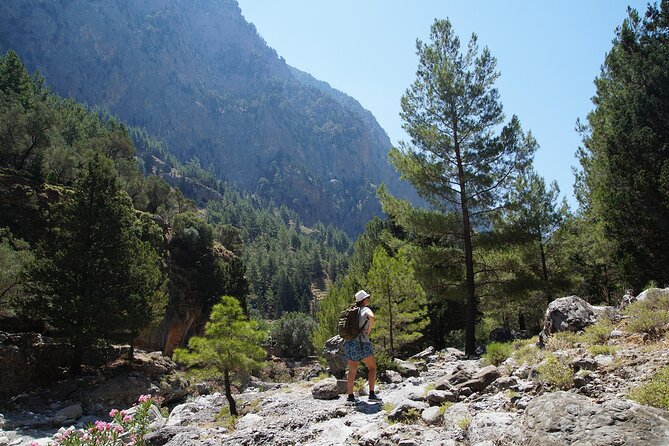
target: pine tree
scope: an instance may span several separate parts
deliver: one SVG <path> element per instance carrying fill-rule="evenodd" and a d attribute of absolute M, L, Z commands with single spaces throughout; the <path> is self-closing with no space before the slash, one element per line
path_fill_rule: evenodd
<path fill-rule="evenodd" d="M 190 367 L 199 367 L 198 374 L 208 377 L 217 377 L 223 374 L 226 397 L 228 401 L 231 415 L 237 416 L 236 404 L 231 391 L 231 373 L 242 373 L 257 369 L 266 355 L 266 351 L 260 345 L 267 334 L 258 330 L 256 322 L 247 320 L 239 303 L 235 298 L 228 296 L 223 296 L 218 304 L 214 305 L 209 321 L 205 326 L 203 337 L 193 337 L 189 340 L 188 349 L 176 349 L 174 353 L 174 360 Z"/>
<path fill-rule="evenodd" d="M 475 328 L 477 313 L 477 297 L 475 285 L 475 256 L 477 232 L 485 230 L 492 216 L 504 203 L 504 195 L 517 175 L 527 165 L 536 146 L 534 139 L 523 134 L 518 120 L 515 116 L 497 133 L 504 119 L 498 93 L 494 86 L 497 77 L 496 61 L 487 48 L 479 51 L 476 34 L 472 36 L 464 54 L 460 50 L 460 42 L 448 20 L 438 20 L 431 26 L 430 43 L 416 42 L 419 61 L 416 80 L 403 96 L 401 104 L 404 128 L 411 137 L 411 145 L 404 143 L 390 153 L 391 161 L 414 186 L 420 195 L 427 199 L 436 211 L 457 217 L 457 230 L 453 232 L 451 244 L 461 250 L 467 302 L 465 348 L 466 353 L 473 354 L 475 350 Z"/>
<path fill-rule="evenodd" d="M 47 321 L 72 343 L 74 350 L 71 369 L 75 374 L 80 372 L 83 349 L 93 345 L 96 341 L 113 339 L 127 331 L 132 334 L 149 323 L 154 316 L 150 311 L 152 295 L 160 285 L 154 277 L 160 274 L 156 256 L 148 256 L 136 234 L 134 211 L 129 197 L 120 187 L 110 161 L 95 153 L 87 163 L 75 184 L 73 196 L 65 199 L 52 237 L 39 251 L 37 261 L 29 272 L 28 288 L 32 297 L 26 301 L 24 310 L 41 314 Z"/>
<path fill-rule="evenodd" d="M 667 43 L 669 32 L 669 0 L 662 0 L 658 6 L 650 6 L 643 20 L 635 10 L 629 9 L 629 16 L 617 30 L 612 49 L 606 56 L 600 76 L 595 80 L 596 94 L 593 99 L 595 110 L 588 115 L 589 129 L 585 128 L 584 147 L 577 152 L 583 169 L 579 181 L 579 196 L 590 219 L 603 225 L 606 237 L 616 244 L 616 262 L 624 281 L 624 285 L 639 290 L 652 280 L 662 284 L 669 283 L 669 47 Z"/>
<path fill-rule="evenodd" d="M 422 331 L 429 323 L 427 312 L 427 301 L 425 293 L 420 285 L 414 278 L 414 271 L 410 261 L 400 254 L 395 257 L 389 256 L 383 247 L 378 247 L 374 254 L 372 265 L 368 273 L 368 286 L 373 297 L 374 304 L 377 308 L 374 335 L 375 339 L 380 339 L 384 348 L 392 357 L 423 336 Z"/>

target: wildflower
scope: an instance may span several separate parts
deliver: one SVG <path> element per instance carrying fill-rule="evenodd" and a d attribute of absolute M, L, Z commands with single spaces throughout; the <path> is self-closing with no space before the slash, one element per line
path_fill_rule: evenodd
<path fill-rule="evenodd" d="M 130 415 L 127 415 L 123 417 L 123 421 L 124 423 L 128 423 L 132 421 L 133 419 L 134 418 Z"/>
<path fill-rule="evenodd" d="M 119 412 L 117 409 L 113 409 L 109 412 L 109 416 L 111 417 L 115 417 Z"/>
<path fill-rule="evenodd" d="M 124 430 L 123 426 L 119 425 L 115 425 L 114 428 L 115 432 L 119 433 L 123 433 L 124 431 Z"/>
<path fill-rule="evenodd" d="M 151 400 L 151 396 L 150 394 L 146 394 L 144 395 L 140 395 L 139 399 L 138 397 L 138 402 L 140 403 L 144 403 Z"/>

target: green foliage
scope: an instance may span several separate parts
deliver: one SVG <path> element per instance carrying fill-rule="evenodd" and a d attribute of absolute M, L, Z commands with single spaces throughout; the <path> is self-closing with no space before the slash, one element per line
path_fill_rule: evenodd
<path fill-rule="evenodd" d="M 595 80 L 596 92 L 593 101 L 595 108 L 588 116 L 589 128 L 584 128 L 584 147 L 580 149 L 578 155 L 583 170 L 578 178 L 578 196 L 585 213 L 602 224 L 607 238 L 614 243 L 614 261 L 624 285 L 638 290 L 651 279 L 664 283 L 669 280 L 669 174 L 669 134 L 666 130 L 666 106 L 669 102 L 669 89 L 663 87 L 669 84 L 669 48 L 666 44 L 666 37 L 669 30 L 669 6 L 663 0 L 659 6 L 650 4 L 644 16 L 631 9 L 622 25 L 616 29 L 616 36 L 603 64 L 600 76 Z"/>
<path fill-rule="evenodd" d="M 638 402 L 641 404 L 656 407 L 665 410 L 669 410 L 669 367 L 664 367 L 657 372 L 649 381 L 643 383 L 632 389 L 628 395 L 629 398 Z"/>
<path fill-rule="evenodd" d="M 588 346 L 588 351 L 593 357 L 599 355 L 607 355 L 614 356 L 617 352 L 617 348 L 614 346 L 596 344 Z"/>
<path fill-rule="evenodd" d="M 378 309 L 375 314 L 376 320 L 373 334 L 378 343 L 391 357 L 395 357 L 397 353 L 405 351 L 410 345 L 422 337 L 422 331 L 427 325 L 429 321 L 427 314 L 427 299 L 421 285 L 416 281 L 412 264 L 406 257 L 400 254 L 394 257 L 389 257 L 384 248 L 380 247 L 375 251 L 371 268 L 368 273 L 368 284 L 374 305 Z"/>
<path fill-rule="evenodd" d="M 15 238 L 11 232 L 5 228 L 0 228 L 0 305 L 3 308 L 11 308 L 24 299 L 23 280 L 22 274 L 25 268 L 34 261 L 34 257 L 28 244 L 22 240 Z"/>
<path fill-rule="evenodd" d="M 228 431 L 235 431 L 237 421 L 239 417 L 231 414 L 230 407 L 225 405 L 215 416 L 214 418 L 217 424 L 223 427 Z"/>
<path fill-rule="evenodd" d="M 513 353 L 513 358 L 520 364 L 526 364 L 530 366 L 537 364 L 542 361 L 544 356 L 543 351 L 539 349 L 536 345 L 532 344 L 522 346 L 518 347 Z"/>
<path fill-rule="evenodd" d="M 554 388 L 566 390 L 572 387 L 573 383 L 573 371 L 570 366 L 566 364 L 553 354 L 548 353 L 545 357 L 543 362 L 537 367 L 538 379 L 543 382 Z"/>
<path fill-rule="evenodd" d="M 457 425 L 459 429 L 466 432 L 469 428 L 471 424 L 471 417 L 467 416 L 466 416 L 457 421 Z"/>
<path fill-rule="evenodd" d="M 314 347 L 311 341 L 311 336 L 316 324 L 314 320 L 307 314 L 296 312 L 287 312 L 282 315 L 281 318 L 273 323 L 270 332 L 271 345 L 276 349 L 279 355 L 283 357 L 300 358 L 304 358 L 313 355 L 314 351 Z"/>
<path fill-rule="evenodd" d="M 195 336 L 189 340 L 188 349 L 176 349 L 173 356 L 175 361 L 184 364 L 189 367 L 198 367 L 201 376 L 216 377 L 223 375 L 225 382 L 225 390 L 232 415 L 237 415 L 235 403 L 231 395 L 230 380 L 229 373 L 242 373 L 259 369 L 266 355 L 266 351 L 260 346 L 266 337 L 266 333 L 259 331 L 255 322 L 247 320 L 237 299 L 229 296 L 222 296 L 217 304 L 212 309 L 209 322 L 205 325 L 204 336 Z"/>
<path fill-rule="evenodd" d="M 442 404 L 439 408 L 439 414 L 443 416 L 443 414 L 455 403 L 451 402 L 448 402 L 449 401 L 442 403 Z"/>
<path fill-rule="evenodd" d="M 97 154 L 88 160 L 76 181 L 72 197 L 65 201 L 57 213 L 58 219 L 53 235 L 40 249 L 35 263 L 28 272 L 28 288 L 32 298 L 24 302 L 23 311 L 40 314 L 65 337 L 76 347 L 71 370 L 77 372 L 80 366 L 82 349 L 99 340 L 108 340 L 121 336 L 129 340 L 156 318 L 154 302 L 159 299 L 163 282 L 158 256 L 149 244 L 141 241 L 136 230 L 136 219 L 129 197 L 121 189 L 110 161 Z"/>
<path fill-rule="evenodd" d="M 662 292 L 658 289 L 654 289 L 649 292 L 646 299 L 635 302 L 625 308 L 624 312 L 629 318 L 626 323 L 627 330 L 631 332 L 642 333 L 646 333 L 653 339 L 660 339 L 669 329 L 669 293 Z"/>
<path fill-rule="evenodd" d="M 513 345 L 510 343 L 502 343 L 494 342 L 486 345 L 486 351 L 483 356 L 487 363 L 497 366 L 511 356 L 513 351 Z"/>
<path fill-rule="evenodd" d="M 611 331 L 614 329 L 613 324 L 609 319 L 603 318 L 601 320 L 585 328 L 581 336 L 580 337 L 585 343 L 593 345 L 606 345 L 610 337 Z"/>
<path fill-rule="evenodd" d="M 495 210 L 504 200 L 509 188 L 520 171 L 527 166 L 537 145 L 531 135 L 524 135 L 517 118 L 513 117 L 508 124 L 502 127 L 504 119 L 498 93 L 493 84 L 497 80 L 496 61 L 487 48 L 480 51 L 474 34 L 466 49 L 461 52 L 460 41 L 448 20 L 436 20 L 431 28 L 430 43 L 417 42 L 419 65 L 416 79 L 401 100 L 403 125 L 411 138 L 412 146 L 404 143 L 390 152 L 391 161 L 401 173 L 432 206 L 437 213 L 417 212 L 382 198 L 384 209 L 393 219 L 404 213 L 401 224 L 405 229 L 423 235 L 442 233 L 446 238 L 434 240 L 434 244 L 450 248 L 460 264 L 464 261 L 464 270 L 457 285 L 464 283 L 467 305 L 465 335 L 465 352 L 473 355 L 475 348 L 475 320 L 477 316 L 477 293 L 475 287 L 474 264 L 479 242 L 475 228 L 488 227 Z M 446 223 L 437 231 L 433 225 L 439 219 Z"/>

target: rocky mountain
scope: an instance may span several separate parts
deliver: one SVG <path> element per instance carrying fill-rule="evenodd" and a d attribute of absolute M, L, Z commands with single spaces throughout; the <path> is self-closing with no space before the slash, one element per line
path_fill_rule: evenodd
<path fill-rule="evenodd" d="M 184 161 L 197 157 L 203 166 L 215 172 L 219 178 L 239 184 L 244 190 L 256 193 L 297 210 L 308 225 L 317 221 L 335 224 L 355 234 L 371 216 L 380 212 L 373 190 L 383 181 L 397 195 L 416 198 L 409 186 L 401 181 L 386 157 L 391 143 L 372 115 L 354 99 L 289 66 L 259 35 L 254 26 L 245 20 L 236 0 L 59 0 L 7 0 L 0 3 L 0 51 L 14 48 L 30 71 L 38 70 L 57 93 L 106 108 L 129 124 L 146 128 L 150 133 L 166 141 L 173 152 Z"/>

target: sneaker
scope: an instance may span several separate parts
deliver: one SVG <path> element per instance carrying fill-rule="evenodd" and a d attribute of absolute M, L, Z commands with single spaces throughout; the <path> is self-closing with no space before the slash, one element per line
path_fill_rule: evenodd
<path fill-rule="evenodd" d="M 348 403 L 356 403 L 357 401 L 354 395 L 353 394 L 349 394 L 346 401 Z"/>
<path fill-rule="evenodd" d="M 375 401 L 379 402 L 383 400 L 377 395 L 373 392 L 370 392 L 369 397 L 368 395 L 368 400 L 371 401 Z"/>

